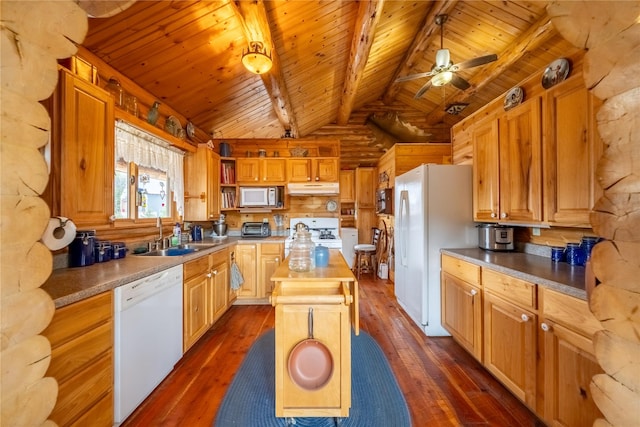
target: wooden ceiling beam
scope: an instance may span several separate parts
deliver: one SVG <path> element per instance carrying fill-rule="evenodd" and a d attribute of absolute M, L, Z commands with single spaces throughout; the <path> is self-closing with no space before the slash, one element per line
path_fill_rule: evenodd
<path fill-rule="evenodd" d="M 433 125 L 441 122 L 447 114 L 445 111 L 446 106 L 455 103 L 463 103 L 485 86 L 497 78 L 516 62 L 529 52 L 536 49 L 557 34 L 548 16 L 546 14 L 535 23 L 526 31 L 522 34 L 502 52 L 498 54 L 498 60 L 485 66 L 482 70 L 475 74 L 469 81 L 471 85 L 467 90 L 459 92 L 454 95 L 447 97 L 434 109 L 426 116 L 426 121 L 427 125 Z"/>
<path fill-rule="evenodd" d="M 384 0 L 373 0 L 360 2 L 355 26 L 355 30 L 351 46 L 349 62 L 345 78 L 337 116 L 337 123 L 341 125 L 347 124 L 353 108 L 359 84 L 360 84 L 370 51 L 373 43 L 376 27 L 381 17 Z"/>
<path fill-rule="evenodd" d="M 242 26 L 247 42 L 254 41 L 260 41 L 270 50 L 273 65 L 269 71 L 260 75 L 270 98 L 275 113 L 284 130 L 290 131 L 293 135 L 298 136 L 298 128 L 290 99 L 276 50 L 274 48 L 268 19 L 263 0 L 243 1 L 238 0 L 230 2 Z"/>
<path fill-rule="evenodd" d="M 406 55 L 400 66 L 391 79 L 389 85 L 382 98 L 383 102 L 388 105 L 392 104 L 400 89 L 400 83 L 395 82 L 398 77 L 411 74 L 418 57 L 422 57 L 430 44 L 431 44 L 433 37 L 439 37 L 440 27 L 435 22 L 436 15 L 449 14 L 453 11 L 459 0 L 447 0 L 436 2 L 425 18 L 424 24 L 417 34 Z"/>

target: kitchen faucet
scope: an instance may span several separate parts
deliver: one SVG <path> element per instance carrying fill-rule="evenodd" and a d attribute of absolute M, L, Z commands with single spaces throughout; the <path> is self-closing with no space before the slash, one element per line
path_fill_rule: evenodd
<path fill-rule="evenodd" d="M 165 249 L 171 246 L 170 237 L 165 239 L 163 235 L 162 221 L 160 216 L 157 216 L 156 227 L 159 228 L 159 238 L 154 239 L 154 243 L 149 243 L 149 250 L 158 249 Z"/>

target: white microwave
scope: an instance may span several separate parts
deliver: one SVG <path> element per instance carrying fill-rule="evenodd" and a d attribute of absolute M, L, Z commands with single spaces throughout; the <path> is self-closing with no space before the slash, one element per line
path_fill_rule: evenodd
<path fill-rule="evenodd" d="M 277 187 L 239 187 L 240 195 L 240 200 L 239 207 L 281 207 L 281 197 Z"/>

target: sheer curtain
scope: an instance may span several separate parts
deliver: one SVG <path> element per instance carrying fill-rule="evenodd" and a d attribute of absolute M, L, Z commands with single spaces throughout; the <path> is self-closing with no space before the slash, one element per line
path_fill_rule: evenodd
<path fill-rule="evenodd" d="M 180 150 L 171 146 L 169 142 L 118 119 L 115 126 L 115 159 L 127 162 L 133 162 L 141 166 L 153 168 L 167 172 L 170 188 L 173 193 L 173 198 L 180 216 L 183 216 L 184 198 L 184 153 Z"/>

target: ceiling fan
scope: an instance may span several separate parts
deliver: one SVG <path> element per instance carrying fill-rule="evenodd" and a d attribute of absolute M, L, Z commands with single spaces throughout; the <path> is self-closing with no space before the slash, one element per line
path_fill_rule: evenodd
<path fill-rule="evenodd" d="M 457 88 L 461 90 L 465 90 L 471 86 L 465 79 L 457 75 L 456 72 L 462 70 L 471 68 L 495 61 L 497 60 L 497 54 L 492 54 L 478 57 L 455 64 L 450 60 L 450 54 L 449 50 L 443 48 L 443 27 L 448 18 L 446 14 L 436 15 L 435 23 L 440 26 L 440 48 L 436 54 L 435 62 L 432 67 L 431 71 L 404 76 L 396 79 L 396 82 L 403 82 L 425 77 L 431 77 L 431 79 L 421 87 L 415 95 L 413 99 L 418 99 L 432 86 L 442 86 L 450 83 Z"/>

